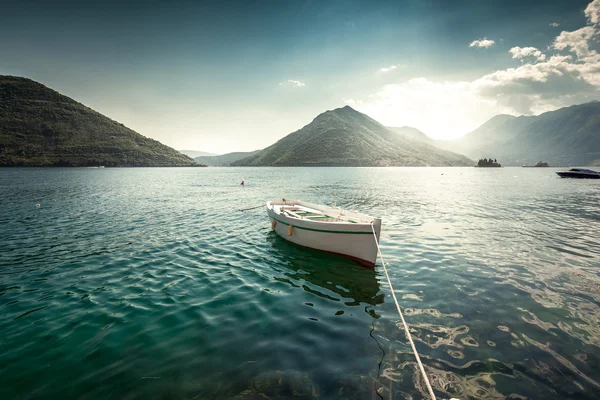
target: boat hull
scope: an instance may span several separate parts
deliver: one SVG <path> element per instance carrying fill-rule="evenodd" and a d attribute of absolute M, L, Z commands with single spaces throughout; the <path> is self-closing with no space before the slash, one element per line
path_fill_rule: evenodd
<path fill-rule="evenodd" d="M 271 227 L 279 236 L 288 241 L 303 247 L 314 249 L 341 256 L 351 259 L 364 266 L 373 268 L 377 258 L 377 247 L 370 224 L 339 224 L 315 223 L 308 221 L 299 220 L 277 213 L 267 205 L 267 212 L 271 222 Z M 381 219 L 373 219 L 373 227 L 379 241 L 381 226 Z"/>
<path fill-rule="evenodd" d="M 565 178 L 586 179 L 600 179 L 600 174 L 589 174 L 585 173 L 569 172 L 556 172 L 561 178 Z"/>

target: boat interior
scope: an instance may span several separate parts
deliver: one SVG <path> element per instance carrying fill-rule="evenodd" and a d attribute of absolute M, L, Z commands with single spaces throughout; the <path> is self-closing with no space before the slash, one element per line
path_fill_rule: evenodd
<path fill-rule="evenodd" d="M 343 210 L 331 210 L 335 212 L 326 212 L 305 206 L 301 205 L 274 205 L 274 211 L 292 218 L 307 220 L 314 222 L 327 222 L 350 223 L 354 224 L 357 223 L 368 223 L 371 221 L 363 221 L 355 217 L 349 217 L 345 215 Z"/>

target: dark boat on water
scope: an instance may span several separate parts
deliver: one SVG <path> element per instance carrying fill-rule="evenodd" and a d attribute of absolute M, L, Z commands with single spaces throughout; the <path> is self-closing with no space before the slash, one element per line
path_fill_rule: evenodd
<path fill-rule="evenodd" d="M 573 168 L 568 171 L 564 171 L 556 172 L 561 178 L 568 178 L 589 179 L 600 179 L 600 172 L 594 171 L 589 169 L 579 168 Z"/>

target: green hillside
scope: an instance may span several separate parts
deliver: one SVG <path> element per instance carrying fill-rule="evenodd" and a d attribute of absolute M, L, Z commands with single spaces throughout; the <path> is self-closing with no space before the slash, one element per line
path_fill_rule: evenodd
<path fill-rule="evenodd" d="M 193 166 L 197 165 L 191 158 L 155 140 L 145 137 L 89 108 L 37 82 L 24 78 L 0 75 L 0 166 L 96 166 L 103 165 L 108 167 L 127 166 Z"/>
<path fill-rule="evenodd" d="M 233 163 L 240 166 L 460 166 L 473 165 L 473 161 L 461 155 L 438 149 L 428 144 L 409 139 L 386 128 L 378 122 L 348 106 L 319 114 L 312 122 L 301 129 L 288 135 L 277 142 L 256 154 Z"/>

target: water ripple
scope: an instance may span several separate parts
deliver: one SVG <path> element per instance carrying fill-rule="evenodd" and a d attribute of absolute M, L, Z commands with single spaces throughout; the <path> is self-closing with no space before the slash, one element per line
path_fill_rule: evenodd
<path fill-rule="evenodd" d="M 272 198 L 299 198 L 363 211 L 383 217 L 382 248 L 396 292 L 432 383 L 440 398 L 591 399 L 600 397 L 600 242 L 600 182 L 561 180 L 547 169 L 401 168 L 349 168 L 7 169 L 0 171 L 0 365 L 0 384 L 5 398 L 160 398 L 304 398 L 308 399 L 421 398 L 427 393 L 401 326 L 380 266 L 371 271 L 337 257 L 297 247 L 271 233 L 263 208 L 239 213 L 240 208 L 257 206 Z"/>

